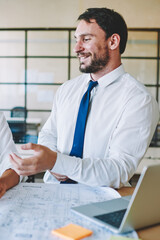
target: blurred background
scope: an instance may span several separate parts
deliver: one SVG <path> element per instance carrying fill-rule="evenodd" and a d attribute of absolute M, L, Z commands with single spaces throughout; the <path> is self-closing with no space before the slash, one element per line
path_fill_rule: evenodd
<path fill-rule="evenodd" d="M 159 103 L 160 86 L 160 0 L 136 0 L 132 1 L 126 0 L 26 0 L 0 0 L 0 111 L 4 112 L 17 144 L 30 141 L 36 142 L 38 133 L 41 128 L 49 116 L 56 91 L 61 84 L 79 74 L 79 64 L 73 51 L 74 43 L 74 33 L 77 23 L 78 16 L 88 8 L 93 7 L 106 7 L 111 8 L 119 12 L 124 18 L 127 24 L 129 33 L 127 47 L 125 52 L 122 56 L 122 61 L 126 70 L 142 83 L 144 83 Z M 160 130 L 158 125 L 150 147 L 160 147 Z M 149 155 L 148 158 L 155 158 Z M 156 159 L 160 156 L 156 154 Z"/>

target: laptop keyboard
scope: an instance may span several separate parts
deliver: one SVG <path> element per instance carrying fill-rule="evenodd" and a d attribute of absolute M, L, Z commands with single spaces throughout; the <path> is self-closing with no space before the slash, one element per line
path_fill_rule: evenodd
<path fill-rule="evenodd" d="M 121 210 L 105 214 L 94 216 L 96 218 L 104 222 L 113 226 L 117 228 L 119 228 L 122 221 L 124 215 L 126 211 L 126 209 L 122 209 L 124 210 Z"/>

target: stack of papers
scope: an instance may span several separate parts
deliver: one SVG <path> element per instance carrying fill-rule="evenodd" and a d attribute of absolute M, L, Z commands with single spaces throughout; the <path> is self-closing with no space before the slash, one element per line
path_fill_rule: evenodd
<path fill-rule="evenodd" d="M 0 200 L 0 239 L 3 240 L 9 239 L 16 240 L 22 240 L 26 239 L 37 240 L 41 239 L 46 240 L 55 240 L 59 239 L 51 233 L 53 229 L 57 229 L 72 223 L 79 225 L 85 228 L 89 229 L 93 232 L 92 236 L 85 238 L 91 240 L 107 240 L 114 234 L 105 228 L 73 213 L 70 209 L 72 207 L 93 202 L 109 200 L 120 196 L 117 191 L 110 188 L 92 187 L 79 184 L 55 184 L 33 183 L 20 183 L 19 185 L 9 190 Z M 134 230 L 132 233 L 122 235 L 134 238 L 138 238 L 136 233 Z"/>

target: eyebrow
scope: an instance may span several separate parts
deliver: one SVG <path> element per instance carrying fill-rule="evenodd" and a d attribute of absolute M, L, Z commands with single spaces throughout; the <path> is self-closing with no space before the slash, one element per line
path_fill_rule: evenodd
<path fill-rule="evenodd" d="M 81 37 L 90 36 L 94 36 L 94 34 L 88 33 L 84 33 L 79 35 Z M 74 34 L 74 38 L 78 38 L 75 36 Z"/>

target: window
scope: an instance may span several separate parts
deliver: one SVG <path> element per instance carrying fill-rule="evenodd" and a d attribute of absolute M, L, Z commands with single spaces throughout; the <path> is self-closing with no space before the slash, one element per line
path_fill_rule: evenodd
<path fill-rule="evenodd" d="M 0 29 L 0 81 L 1 93 L 0 110 L 5 112 L 7 118 L 8 116 L 9 118 L 11 109 L 16 106 L 26 107 L 29 118 L 42 118 L 42 127 L 49 115 L 51 110 L 54 96 L 59 86 L 69 79 L 79 75 L 78 61 L 73 51 L 74 43 L 74 28 L 51 28 L 25 29 Z M 138 80 L 145 84 L 146 86 L 159 103 L 160 83 L 159 84 L 160 75 L 160 29 L 128 29 L 128 41 L 125 53 L 122 56 L 122 61 L 126 71 L 133 75 Z M 157 136 L 156 141 L 152 142 L 154 146 L 157 145 Z M 158 127 L 157 129 L 156 135 L 158 132 Z"/>

